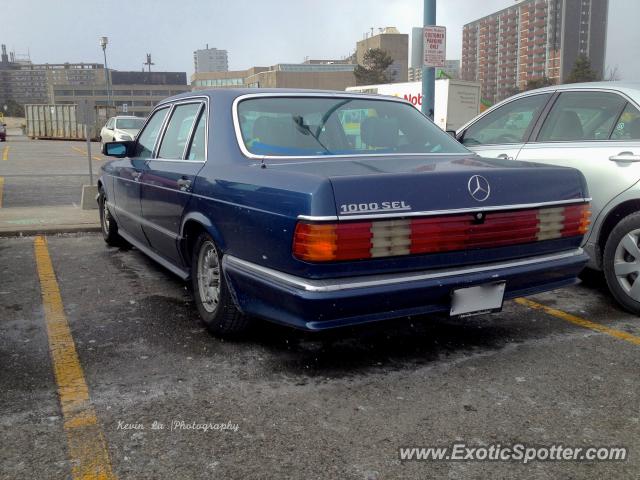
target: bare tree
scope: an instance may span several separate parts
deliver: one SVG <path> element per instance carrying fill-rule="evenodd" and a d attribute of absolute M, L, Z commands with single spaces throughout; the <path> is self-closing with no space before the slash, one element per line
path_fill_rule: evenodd
<path fill-rule="evenodd" d="M 617 65 L 613 67 L 609 67 L 606 72 L 604 80 L 607 81 L 618 81 L 621 79 L 618 66 Z"/>

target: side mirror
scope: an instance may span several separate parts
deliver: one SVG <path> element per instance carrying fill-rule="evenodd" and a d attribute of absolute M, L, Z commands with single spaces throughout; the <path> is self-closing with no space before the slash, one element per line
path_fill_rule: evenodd
<path fill-rule="evenodd" d="M 124 141 L 120 142 L 108 142 L 104 144 L 102 151 L 103 155 L 119 158 L 124 158 L 130 156 L 131 152 L 132 152 L 135 145 L 135 141 Z"/>
<path fill-rule="evenodd" d="M 454 138 L 456 138 L 456 131 L 454 130 L 446 130 L 446 133 L 450 135 Z"/>
<path fill-rule="evenodd" d="M 110 126 L 106 126 L 107 130 L 109 130 L 113 131 L 114 129 L 114 127 Z"/>

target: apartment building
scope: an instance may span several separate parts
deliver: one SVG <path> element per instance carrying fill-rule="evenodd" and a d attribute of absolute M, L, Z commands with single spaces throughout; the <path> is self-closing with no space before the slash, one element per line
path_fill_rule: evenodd
<path fill-rule="evenodd" d="M 581 54 L 590 58 L 594 70 L 602 75 L 604 70 L 604 60 L 606 40 L 608 0 L 523 0 L 509 7 L 465 25 L 463 29 L 463 45 L 461 71 L 462 80 L 481 81 L 483 98 L 491 102 L 499 101 L 526 87 L 528 80 L 546 77 L 556 83 L 561 83 L 571 71 L 576 59 Z"/>

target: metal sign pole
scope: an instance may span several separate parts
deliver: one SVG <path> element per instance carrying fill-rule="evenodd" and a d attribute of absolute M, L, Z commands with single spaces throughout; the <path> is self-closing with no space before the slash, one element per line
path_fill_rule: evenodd
<path fill-rule="evenodd" d="M 423 66 L 422 71 L 422 94 L 423 98 L 422 103 L 422 112 L 433 119 L 434 115 L 435 76 L 435 68 Z M 424 17 L 423 26 L 429 26 L 436 25 L 436 0 L 424 0 Z M 423 34 L 423 43 L 424 41 L 424 32 Z"/>
<path fill-rule="evenodd" d="M 89 124 L 87 121 L 86 124 L 85 129 L 86 133 L 87 155 L 89 166 L 89 174 L 90 180 L 89 185 L 93 185 L 92 160 L 91 148 L 91 144 L 89 132 Z"/>
<path fill-rule="evenodd" d="M 81 107 L 82 115 L 84 121 L 85 127 L 85 134 L 87 149 L 87 156 L 89 167 L 89 185 L 93 185 L 92 158 L 91 152 L 90 129 L 90 125 L 93 121 L 93 116 L 91 111 L 91 107 L 87 99 L 82 99 L 78 107 Z"/>

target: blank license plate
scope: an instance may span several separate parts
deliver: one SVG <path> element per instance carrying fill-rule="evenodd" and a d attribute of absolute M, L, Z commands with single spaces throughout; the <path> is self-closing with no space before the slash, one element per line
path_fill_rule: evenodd
<path fill-rule="evenodd" d="M 477 315 L 499 311 L 502 309 L 506 282 L 498 282 L 466 288 L 459 289 L 452 291 L 450 316 L 468 316 Z"/>

